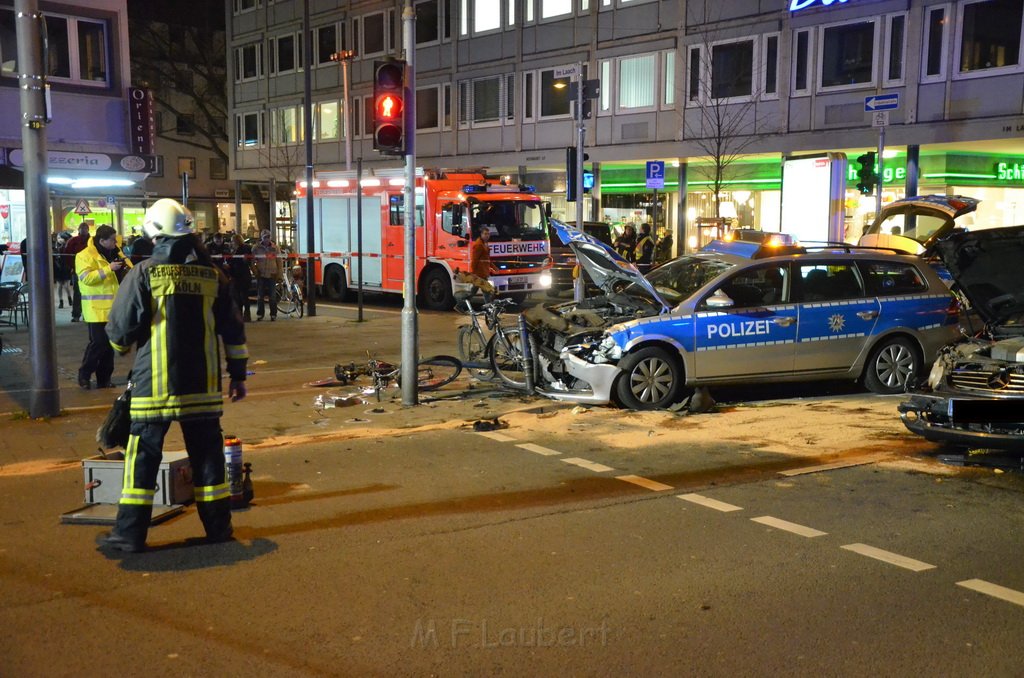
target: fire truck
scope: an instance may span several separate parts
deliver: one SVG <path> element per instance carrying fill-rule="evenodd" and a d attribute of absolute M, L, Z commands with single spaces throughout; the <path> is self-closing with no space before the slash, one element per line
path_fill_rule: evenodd
<path fill-rule="evenodd" d="M 456 292 L 467 291 L 471 285 L 460 281 L 459 272 L 469 273 L 471 244 L 482 228 L 490 229 L 491 282 L 501 294 L 524 297 L 533 291 L 546 290 L 550 285 L 548 225 L 550 206 L 529 186 L 510 183 L 503 179 L 488 178 L 482 171 L 430 170 L 417 179 L 415 194 L 416 291 L 421 306 L 437 311 L 453 308 Z M 383 178 L 380 186 L 367 186 L 363 180 L 361 248 L 359 244 L 358 207 L 354 180 L 315 181 L 312 193 L 314 222 L 315 282 L 329 299 L 340 300 L 358 283 L 361 262 L 363 288 L 369 291 L 403 293 L 404 209 L 403 180 Z M 301 181 L 297 186 L 298 204 L 297 253 L 307 253 L 307 190 Z"/>

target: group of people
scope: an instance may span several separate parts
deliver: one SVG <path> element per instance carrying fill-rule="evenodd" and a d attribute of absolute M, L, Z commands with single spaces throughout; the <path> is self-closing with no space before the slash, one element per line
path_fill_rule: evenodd
<path fill-rule="evenodd" d="M 656 239 L 652 232 L 650 223 L 641 223 L 639 235 L 632 224 L 626 224 L 622 233 L 613 241 L 613 247 L 617 253 L 627 260 L 636 264 L 641 273 L 646 274 L 656 264 L 666 261 L 671 257 L 672 237 L 670 232 L 666 233 L 661 239 Z"/>

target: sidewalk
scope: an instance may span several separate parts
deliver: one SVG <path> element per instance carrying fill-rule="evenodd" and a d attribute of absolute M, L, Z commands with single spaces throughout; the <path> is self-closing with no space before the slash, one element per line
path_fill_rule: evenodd
<path fill-rule="evenodd" d="M 504 409 L 527 406 L 518 398 L 483 382 L 471 382 L 467 372 L 444 390 L 420 395 L 421 406 L 403 407 L 398 389 L 390 388 L 379 407 L 372 395 L 364 396 L 365 403 L 317 412 L 313 403 L 318 393 L 355 394 L 371 384 L 367 378 L 346 387 L 328 389 L 307 387 L 308 382 L 331 377 L 335 363 L 365 360 L 367 351 L 380 358 L 396 362 L 400 359 L 401 311 L 367 307 L 362 324 L 356 321 L 356 309 L 319 305 L 317 317 L 297 319 L 279 316 L 277 323 L 255 322 L 246 325 L 250 355 L 248 385 L 249 397 L 238 403 L 225 402 L 224 432 L 239 436 L 247 447 L 274 439 L 284 445 L 290 435 L 302 439 L 348 429 L 407 428 L 495 416 Z M 77 368 L 88 339 L 85 323 L 70 323 L 70 310 L 56 310 L 57 369 L 62 416 L 34 421 L 26 416 L 31 394 L 32 372 L 28 328 L 0 330 L 6 348 L 0 362 L 0 473 L 41 472 L 59 465 L 76 465 L 83 459 L 97 455 L 95 432 L 121 389 L 83 390 L 76 383 Z M 419 354 L 453 354 L 457 314 L 428 313 L 419 315 Z M 135 354 L 115 358 L 114 383 L 123 386 Z M 176 425 L 169 433 L 166 450 L 184 449 Z"/>

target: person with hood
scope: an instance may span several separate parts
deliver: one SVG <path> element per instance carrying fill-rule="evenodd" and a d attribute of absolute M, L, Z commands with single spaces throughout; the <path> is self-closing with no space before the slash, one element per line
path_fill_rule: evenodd
<path fill-rule="evenodd" d="M 244 399 L 247 357 L 244 326 L 231 296 L 228 280 L 193 233 L 191 213 L 174 199 L 160 199 L 145 212 L 144 234 L 155 240 L 153 255 L 130 272 L 118 293 L 106 325 L 112 347 L 125 354 L 134 343 L 137 347 L 130 404 L 130 433 L 125 452 L 125 471 L 115 526 L 100 542 L 100 549 L 135 553 L 144 550 L 152 511 L 164 440 L 172 421 L 179 421 L 190 463 L 197 509 L 208 542 L 217 543 L 232 539 L 229 486 L 225 481 L 225 466 L 220 418 L 223 411 L 219 335 L 229 376 L 228 394 L 232 401 Z"/>
<path fill-rule="evenodd" d="M 112 386 L 111 378 L 114 367 L 114 353 L 110 345 L 105 327 L 120 281 L 131 265 L 119 247 L 115 229 L 108 225 L 101 225 L 85 248 L 75 256 L 75 269 L 81 296 L 81 308 L 82 316 L 88 326 L 89 339 L 78 373 L 78 385 L 85 390 L 91 387 L 91 376 L 95 374 L 97 388 L 108 388 Z"/>

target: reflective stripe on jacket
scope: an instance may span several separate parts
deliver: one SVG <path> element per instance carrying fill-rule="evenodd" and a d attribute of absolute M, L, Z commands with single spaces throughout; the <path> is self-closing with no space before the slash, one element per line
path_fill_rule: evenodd
<path fill-rule="evenodd" d="M 244 380 L 248 355 L 241 316 L 231 297 L 227 277 L 213 266 L 189 260 L 192 252 L 192 238 L 163 238 L 158 241 L 152 256 L 129 272 L 119 291 L 106 328 L 111 344 L 122 354 L 133 344 L 139 345 L 131 377 L 134 384 L 130 405 L 132 421 L 162 421 L 220 417 L 223 408 L 219 336 L 223 340 L 228 372 L 233 380 Z"/>
<path fill-rule="evenodd" d="M 98 250 L 93 237 L 86 247 L 75 256 L 75 269 L 82 300 L 82 317 L 87 322 L 106 322 L 119 286 L 117 275 L 111 268 L 106 258 Z M 131 266 L 118 245 L 114 251 L 129 267 Z"/>

